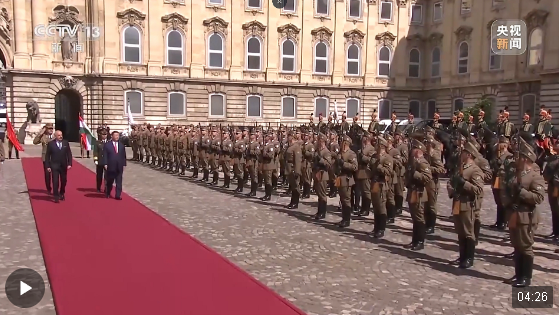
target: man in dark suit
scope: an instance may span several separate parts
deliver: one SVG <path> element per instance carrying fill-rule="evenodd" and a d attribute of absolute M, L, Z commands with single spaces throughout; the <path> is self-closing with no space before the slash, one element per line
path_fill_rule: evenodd
<path fill-rule="evenodd" d="M 102 165 L 104 152 L 103 152 L 105 144 L 108 142 L 107 137 L 107 131 L 103 129 L 98 134 L 98 140 L 94 147 L 93 153 L 93 157 L 96 168 L 96 184 L 97 192 L 101 192 L 101 187 L 103 182 L 105 171 L 103 163 Z M 106 184 L 105 187 L 106 189 Z"/>
<path fill-rule="evenodd" d="M 103 149 L 102 165 L 105 167 L 106 186 L 105 193 L 107 198 L 109 198 L 112 190 L 113 184 L 116 184 L 115 195 L 115 199 L 121 200 L 122 186 L 122 178 L 124 169 L 127 165 L 125 148 L 123 144 L 119 142 L 119 132 L 114 130 L 111 134 L 111 140 L 106 143 Z"/>
<path fill-rule="evenodd" d="M 45 156 L 45 165 L 48 172 L 52 174 L 53 194 L 55 203 L 57 203 L 61 200 L 65 200 L 65 191 L 67 180 L 67 172 L 72 166 L 72 155 L 70 147 L 67 141 L 63 140 L 63 136 L 61 130 L 56 130 L 54 134 L 54 140 L 49 142 L 47 145 Z"/>

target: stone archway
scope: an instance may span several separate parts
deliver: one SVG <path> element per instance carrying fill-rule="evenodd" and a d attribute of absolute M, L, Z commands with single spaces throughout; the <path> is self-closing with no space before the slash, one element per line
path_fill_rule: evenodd
<path fill-rule="evenodd" d="M 62 131 L 65 139 L 70 142 L 80 142 L 80 134 L 79 117 L 82 110 L 82 99 L 80 94 L 76 90 L 70 89 L 61 89 L 55 96 L 55 129 Z"/>

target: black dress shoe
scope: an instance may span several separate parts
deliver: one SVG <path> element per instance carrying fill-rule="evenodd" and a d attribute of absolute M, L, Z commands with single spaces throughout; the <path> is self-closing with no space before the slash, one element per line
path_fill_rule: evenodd
<path fill-rule="evenodd" d="M 349 227 L 350 225 L 350 221 L 348 220 L 341 220 L 343 221 L 339 222 L 338 227 L 343 228 Z"/>
<path fill-rule="evenodd" d="M 428 227 L 425 232 L 427 234 L 434 234 L 435 230 L 434 231 L 434 227 Z"/>
<path fill-rule="evenodd" d="M 57 198 L 55 198 L 54 201 L 54 203 L 59 203 L 59 199 Z"/>
<path fill-rule="evenodd" d="M 393 224 L 395 222 L 394 218 L 388 218 L 387 220 L 387 224 Z"/>
<path fill-rule="evenodd" d="M 413 251 L 418 251 L 424 249 L 424 242 L 416 242 L 418 243 L 414 244 L 413 245 L 410 249 Z"/>
<path fill-rule="evenodd" d="M 315 220 L 320 220 L 325 219 L 326 215 L 325 213 L 318 213 L 312 218 Z"/>
<path fill-rule="evenodd" d="M 52 195 L 52 191 L 51 190 L 47 190 L 47 193 L 48 195 Z"/>
<path fill-rule="evenodd" d="M 271 196 L 267 195 L 263 197 L 259 200 L 264 201 L 269 201 L 271 200 Z"/>
<path fill-rule="evenodd" d="M 122 197 L 115 197 L 115 200 L 122 200 Z"/>
<path fill-rule="evenodd" d="M 385 231 L 384 230 L 380 230 L 375 232 L 374 231 L 373 236 L 374 238 L 379 239 L 383 238 L 385 234 Z"/>
<path fill-rule="evenodd" d="M 65 196 L 63 193 L 60 197 L 60 200 L 63 201 L 65 200 Z"/>
<path fill-rule="evenodd" d="M 101 193 L 101 189 L 97 189 L 97 193 Z"/>
<path fill-rule="evenodd" d="M 509 259 L 513 259 L 514 257 L 514 252 L 512 253 L 503 255 L 503 257 Z"/>
<path fill-rule="evenodd" d="M 109 196 L 108 194 L 104 196 L 108 199 L 110 198 L 110 195 Z"/>
<path fill-rule="evenodd" d="M 298 209 L 298 204 L 291 204 L 286 207 L 289 209 Z"/>

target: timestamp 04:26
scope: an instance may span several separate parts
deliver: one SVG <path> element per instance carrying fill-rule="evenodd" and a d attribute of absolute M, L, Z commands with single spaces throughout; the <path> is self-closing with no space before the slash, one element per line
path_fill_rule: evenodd
<path fill-rule="evenodd" d="M 554 302 L 554 292 L 552 286 L 531 286 L 527 287 L 521 288 L 512 287 L 512 308 L 553 308 Z"/>

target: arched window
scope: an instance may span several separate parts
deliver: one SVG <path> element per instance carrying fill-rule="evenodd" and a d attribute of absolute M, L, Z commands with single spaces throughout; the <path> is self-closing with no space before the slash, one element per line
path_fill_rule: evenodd
<path fill-rule="evenodd" d="M 315 52 L 314 69 L 314 73 L 321 74 L 327 74 L 328 72 L 328 47 L 326 43 L 322 42 L 318 42 L 315 46 Z"/>
<path fill-rule="evenodd" d="M 458 67 L 458 74 L 463 74 L 468 72 L 469 54 L 469 47 L 467 43 L 466 42 L 462 42 L 459 46 Z"/>
<path fill-rule="evenodd" d="M 208 37 L 208 66 L 212 68 L 224 68 L 224 39 L 219 33 L 214 33 Z"/>
<path fill-rule="evenodd" d="M 420 76 L 420 53 L 418 49 L 415 48 L 410 50 L 409 55 L 409 63 L 408 76 L 411 78 L 419 78 Z"/>
<path fill-rule="evenodd" d="M 225 95 L 223 94 L 215 93 L 209 95 L 209 105 L 208 116 L 211 118 L 225 118 L 226 116 Z"/>
<path fill-rule="evenodd" d="M 526 94 L 522 96 L 521 103 L 522 107 L 522 111 L 520 111 L 520 115 L 521 117 L 527 112 L 529 113 L 530 117 L 535 117 L 536 115 L 536 95 L 534 94 Z"/>
<path fill-rule="evenodd" d="M 261 52 L 262 52 L 260 39 L 256 37 L 252 37 L 248 39 L 247 44 L 246 52 L 247 58 L 246 69 L 249 70 L 257 70 L 257 71 L 261 70 Z"/>
<path fill-rule="evenodd" d="M 183 56 L 184 43 L 182 34 L 176 30 L 172 30 L 167 33 L 167 41 L 166 39 L 167 47 L 167 65 L 178 66 L 183 66 L 184 61 Z"/>
<path fill-rule="evenodd" d="M 353 44 L 350 44 L 347 50 L 347 74 L 350 75 L 359 75 L 360 73 L 360 49 L 357 45 Z"/>
<path fill-rule="evenodd" d="M 288 39 L 287 39 L 282 43 L 281 50 L 281 68 L 282 72 L 295 72 L 295 44 L 292 40 Z"/>
<path fill-rule="evenodd" d="M 296 98 L 293 96 L 283 96 L 282 99 L 282 105 L 281 114 L 282 118 L 287 118 L 292 119 L 296 118 Z"/>
<path fill-rule="evenodd" d="M 325 97 L 319 97 L 315 98 L 315 104 L 314 117 L 319 117 L 320 114 L 324 115 L 322 116 L 327 116 L 329 112 L 329 99 Z"/>
<path fill-rule="evenodd" d="M 424 118 L 425 119 L 429 119 L 433 118 L 435 113 L 437 109 L 437 105 L 436 100 L 428 100 L 427 103 L 427 112 Z"/>
<path fill-rule="evenodd" d="M 441 52 L 439 47 L 435 47 L 432 52 L 431 61 L 431 77 L 440 77 L 440 68 L 441 56 Z"/>
<path fill-rule="evenodd" d="M 346 99 L 346 111 L 347 117 L 355 117 L 360 111 L 360 100 L 356 98 L 350 98 Z"/>
<path fill-rule="evenodd" d="M 490 43 L 489 52 L 490 56 L 489 57 L 489 70 L 500 70 L 501 68 L 501 55 L 495 54 L 493 50 L 493 48 L 497 48 L 497 37 L 492 38 L 492 39 Z"/>
<path fill-rule="evenodd" d="M 391 51 L 389 47 L 385 46 L 384 46 L 380 48 L 378 56 L 378 75 L 380 76 L 384 76 L 388 77 L 390 74 L 391 55 Z"/>
<path fill-rule="evenodd" d="M 129 26 L 124 29 L 123 34 L 123 62 L 128 63 L 141 63 L 141 34 L 138 28 L 133 26 Z"/>
<path fill-rule="evenodd" d="M 461 111 L 464 107 L 464 100 L 460 98 L 456 98 L 458 99 L 454 99 L 453 104 L 453 112 L 456 111 Z"/>
<path fill-rule="evenodd" d="M 169 93 L 168 94 L 168 115 L 171 116 L 184 116 L 186 113 L 186 97 L 185 93 L 181 92 L 171 92 Z"/>
<path fill-rule="evenodd" d="M 139 90 L 126 90 L 124 94 L 124 109 L 125 114 L 128 114 L 128 108 L 130 109 L 130 113 L 134 116 L 140 116 L 144 114 L 144 103 L 143 92 Z"/>
<path fill-rule="evenodd" d="M 383 120 L 392 118 L 391 117 L 392 109 L 392 105 L 391 100 L 386 99 L 382 99 L 378 101 L 378 116 L 379 120 Z"/>
<path fill-rule="evenodd" d="M 528 65 L 532 66 L 541 64 L 543 51 L 542 47 L 543 43 L 543 32 L 541 28 L 535 28 L 530 35 L 529 46 Z"/>
<path fill-rule="evenodd" d="M 417 100 L 412 100 L 410 101 L 409 102 L 409 112 L 411 112 L 414 117 L 420 118 L 421 116 L 421 102 Z"/>
<path fill-rule="evenodd" d="M 262 116 L 262 97 L 259 95 L 251 95 L 247 96 L 247 117 L 252 118 L 261 118 Z"/>

